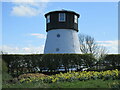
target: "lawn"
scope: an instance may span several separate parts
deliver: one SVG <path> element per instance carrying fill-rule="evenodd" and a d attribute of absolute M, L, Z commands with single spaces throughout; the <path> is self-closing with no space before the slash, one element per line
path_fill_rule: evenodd
<path fill-rule="evenodd" d="M 2 87 L 2 74 L 0 72 L 0 90 Z"/>
<path fill-rule="evenodd" d="M 77 81 L 69 82 L 63 82 L 49 83 L 34 82 L 28 83 L 25 82 L 21 84 L 20 83 L 12 84 L 5 84 L 4 83 L 3 88 L 110 88 L 110 85 L 116 82 L 118 82 L 118 80 L 108 80 L 104 81 L 99 79 L 100 80 L 95 80 L 81 81 L 75 80 Z"/>
<path fill-rule="evenodd" d="M 77 81 L 79 80 L 71 82 L 55 83 L 49 84 L 49 87 L 54 88 L 110 88 L 110 84 L 117 82 L 119 81 L 115 80 L 105 80 L 107 81 L 99 80 L 95 80 L 81 81 Z"/>
<path fill-rule="evenodd" d="M 116 68 L 116 70 L 110 70 L 98 72 L 96 71 L 86 71 L 74 72 L 74 71 L 72 72 L 62 73 L 54 75 L 51 75 L 51 76 L 38 73 L 33 73 L 23 74 L 16 78 L 12 78 L 9 74 L 5 73 L 3 73 L 3 81 L 2 85 L 4 85 L 1 87 L 6 88 L 111 88 L 115 87 L 113 88 L 118 88 L 118 90 L 120 89 L 120 70 L 119 72 Z"/>

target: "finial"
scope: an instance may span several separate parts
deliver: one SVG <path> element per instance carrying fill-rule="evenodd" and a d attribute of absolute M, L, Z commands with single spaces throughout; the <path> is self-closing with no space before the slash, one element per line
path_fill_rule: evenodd
<path fill-rule="evenodd" d="M 62 7 L 62 11 L 65 11 L 64 7 L 63 9 Z"/>

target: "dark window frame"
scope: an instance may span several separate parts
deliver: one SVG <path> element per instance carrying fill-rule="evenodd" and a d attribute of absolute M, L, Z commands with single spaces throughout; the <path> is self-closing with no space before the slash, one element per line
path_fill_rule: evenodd
<path fill-rule="evenodd" d="M 59 22 L 65 22 L 66 20 L 66 14 L 64 13 L 59 13 Z"/>
<path fill-rule="evenodd" d="M 74 23 L 78 23 L 78 19 L 77 15 L 74 15 Z"/>
<path fill-rule="evenodd" d="M 50 15 L 48 15 L 46 20 L 48 20 L 45 22 L 50 23 Z"/>

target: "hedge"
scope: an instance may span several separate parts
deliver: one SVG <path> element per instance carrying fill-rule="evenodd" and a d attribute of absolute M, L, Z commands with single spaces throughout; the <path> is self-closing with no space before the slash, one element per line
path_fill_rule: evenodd
<path fill-rule="evenodd" d="M 24 55 L 20 55 L 14 54 L 16 55 L 10 54 L 4 54 L 2 57 L 3 60 L 7 63 L 8 67 L 8 73 L 12 75 L 19 75 L 25 73 L 29 73 L 33 72 L 31 73 L 38 72 L 44 72 L 46 69 L 46 72 L 56 72 L 62 67 L 64 68 L 66 72 L 70 70 L 70 68 L 73 68 L 80 69 L 79 66 L 84 65 L 86 67 L 92 67 L 92 64 L 93 66 L 95 60 L 93 56 L 91 55 L 93 54 L 40 54 Z"/>
<path fill-rule="evenodd" d="M 111 68 L 112 69 L 119 69 L 120 65 L 120 54 L 111 54 L 105 55 L 107 56 L 103 59 L 104 60 L 99 62 L 101 63 L 97 63 L 97 61 L 92 54 L 37 54 L 23 55 L 13 54 L 15 55 L 11 54 L 6 54 L 2 55 L 2 60 L 3 60 L 7 63 L 8 71 L 9 74 L 17 76 L 24 73 L 24 74 L 27 73 L 32 73 L 39 72 L 37 73 L 50 72 L 58 72 L 60 68 L 64 68 L 65 70 L 65 72 L 70 71 L 70 68 L 76 68 L 76 70 L 80 70 L 82 68 L 79 66 L 84 66 L 85 68 L 89 68 L 88 67 L 92 69 L 94 65 L 95 66 L 99 66 L 102 67 L 104 66 L 105 68 L 102 68 L 102 70 L 106 68 L 109 69 Z M 97 71 L 100 68 L 96 68 Z"/>
<path fill-rule="evenodd" d="M 107 66 L 107 67 L 111 67 L 113 69 L 120 69 L 120 54 L 110 54 L 106 55 L 106 57 L 104 59 L 103 64 Z"/>

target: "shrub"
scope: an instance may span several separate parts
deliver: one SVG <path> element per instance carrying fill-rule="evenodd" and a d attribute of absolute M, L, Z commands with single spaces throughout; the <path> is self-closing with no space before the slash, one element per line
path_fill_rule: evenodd
<path fill-rule="evenodd" d="M 51 72 L 55 71 L 54 72 L 58 71 L 58 68 L 63 67 L 64 67 L 64 68 L 67 73 L 71 67 L 74 68 L 78 69 L 78 66 L 84 65 L 86 67 L 90 67 L 94 64 L 95 60 L 92 54 L 39 54 L 23 55 L 16 55 L 18 54 L 12 55 L 5 54 L 3 55 L 3 59 L 6 63 L 7 62 L 8 67 L 8 71 L 11 75 L 15 76 L 19 76 L 19 75 L 27 73 L 44 72 L 46 70 L 47 72 Z"/>
<path fill-rule="evenodd" d="M 2 80 L 4 84 L 7 80 L 13 79 L 12 78 L 12 77 L 9 73 L 8 75 L 8 70 L 6 62 L 3 60 L 2 63 Z"/>
<path fill-rule="evenodd" d="M 120 71 L 119 72 L 116 68 L 116 70 L 113 70 L 109 71 L 111 70 L 99 72 L 95 71 L 90 71 L 86 72 L 88 71 L 74 72 L 75 71 L 72 72 L 62 73 L 50 76 L 42 77 L 38 77 L 32 78 L 34 77 L 25 78 L 23 78 L 19 81 L 23 82 L 25 81 L 29 82 L 36 81 L 40 81 L 44 83 L 60 82 L 69 81 L 70 82 L 76 80 L 84 81 L 88 80 L 92 80 L 93 78 L 93 80 L 100 79 L 106 80 L 113 79 L 118 79 Z"/>
<path fill-rule="evenodd" d="M 3 60 L 2 63 L 2 73 L 7 73 L 8 71 L 7 63 Z"/>

